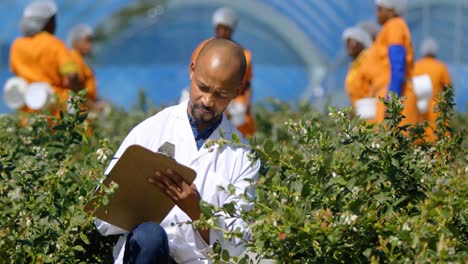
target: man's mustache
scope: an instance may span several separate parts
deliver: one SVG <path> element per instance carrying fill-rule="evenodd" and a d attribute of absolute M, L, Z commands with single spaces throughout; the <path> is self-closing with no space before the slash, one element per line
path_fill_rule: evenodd
<path fill-rule="evenodd" d="M 195 108 L 198 108 L 205 111 L 213 112 L 213 109 L 210 107 L 209 107 L 202 105 L 195 105 Z"/>

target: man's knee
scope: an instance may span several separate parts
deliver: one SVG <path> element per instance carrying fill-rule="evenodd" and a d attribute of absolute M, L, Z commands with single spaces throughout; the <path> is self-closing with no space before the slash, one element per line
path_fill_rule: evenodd
<path fill-rule="evenodd" d="M 148 246 L 152 248 L 157 247 L 166 247 L 167 243 L 167 235 L 163 227 L 161 227 L 158 223 L 152 222 L 146 222 L 139 225 L 132 230 L 128 238 L 130 240 L 136 241 L 140 246 Z"/>

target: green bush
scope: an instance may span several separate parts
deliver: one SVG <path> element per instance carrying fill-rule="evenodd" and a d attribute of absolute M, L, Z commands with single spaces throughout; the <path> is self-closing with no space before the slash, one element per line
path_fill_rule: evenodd
<path fill-rule="evenodd" d="M 250 225 L 252 235 L 246 246 L 261 258 L 275 259 L 279 263 L 400 262 L 404 263 L 447 262 L 463 262 L 468 258 L 467 225 L 468 155 L 460 128 L 466 125 L 463 117 L 452 112 L 451 90 L 447 91 L 445 100 L 440 106 L 443 111 L 437 132 L 443 139 L 433 143 L 420 143 L 422 128 L 398 127 L 400 104 L 395 100 L 388 104 L 391 110 L 385 126 L 371 125 L 349 118 L 349 109 L 341 110 L 331 109 L 329 115 L 320 113 L 307 104 L 302 104 L 296 109 L 280 102 L 255 107 L 259 133 L 251 143 L 263 163 L 254 210 L 240 214 Z M 129 112 L 111 106 L 99 114 L 80 112 L 81 97 L 73 97 L 74 113 L 64 113 L 59 121 L 41 113 L 28 117 L 28 125 L 21 125 L 22 116 L 15 114 L 5 115 L 0 117 L 0 188 L 0 259 L 12 263 L 112 263 L 111 249 L 117 237 L 102 237 L 95 230 L 90 216 L 83 211 L 83 207 L 102 178 L 110 157 L 133 126 L 158 111 L 142 95 L 140 103 Z M 252 260 L 231 258 L 216 245 L 216 262 L 240 261 L 245 263 Z M 228 205 L 217 209 L 236 216 L 234 206 Z M 208 225 L 214 221 L 201 221 L 197 224 Z M 108 199 L 104 196 L 99 200 L 105 205 Z M 210 216 L 209 208 L 204 205 L 204 212 Z M 110 189 L 105 193 L 110 194 L 116 190 Z M 95 133 L 90 135 L 90 126 Z"/>
<path fill-rule="evenodd" d="M 279 263 L 443 263 L 460 263 L 468 259 L 467 218 L 468 167 L 466 150 L 463 146 L 463 134 L 452 127 L 453 110 L 451 88 L 439 106 L 443 112 L 438 123 L 437 133 L 442 139 L 433 143 L 421 143 L 424 126 L 410 127 L 400 127 L 402 104 L 395 98 L 388 103 L 389 115 L 383 125 L 370 125 L 363 121 L 349 118 L 349 109 L 342 111 L 331 108 L 328 117 L 315 113 L 298 114 L 286 106 L 273 105 L 273 109 L 285 109 L 286 116 L 291 116 L 275 134 L 280 136 L 282 144 L 267 138 L 261 144 L 252 140 L 265 168 L 257 186 L 257 194 L 254 210 L 237 215 L 250 223 L 252 237 L 246 246 L 260 258 L 274 259 Z M 287 117 L 282 116 L 273 121 L 269 127 L 265 120 L 261 127 L 272 129 L 280 127 L 276 121 Z M 217 259 L 227 262 L 226 252 L 218 251 Z M 229 213 L 229 207 L 216 209 Z M 248 262 L 247 256 L 240 262 Z"/>

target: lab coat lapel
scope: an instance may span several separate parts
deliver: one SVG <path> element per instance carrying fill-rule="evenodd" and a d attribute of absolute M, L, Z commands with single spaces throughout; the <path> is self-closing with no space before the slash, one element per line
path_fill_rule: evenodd
<path fill-rule="evenodd" d="M 174 127 L 174 131 L 176 142 L 173 143 L 176 144 L 176 160 L 183 164 L 190 165 L 193 159 L 193 157 L 197 155 L 197 149 L 193 134 L 187 115 L 187 102 L 178 105 L 175 111 L 175 118 L 177 123 Z"/>

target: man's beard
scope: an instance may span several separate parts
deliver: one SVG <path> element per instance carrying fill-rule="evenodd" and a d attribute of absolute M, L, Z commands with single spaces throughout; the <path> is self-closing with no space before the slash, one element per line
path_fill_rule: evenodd
<path fill-rule="evenodd" d="M 190 100 L 191 117 L 196 121 L 197 125 L 197 126 L 201 125 L 205 127 L 208 127 L 214 124 L 221 118 L 221 114 L 216 116 L 214 111 L 212 108 L 197 104 L 193 104 Z M 208 113 L 204 113 L 203 111 L 210 112 Z"/>

